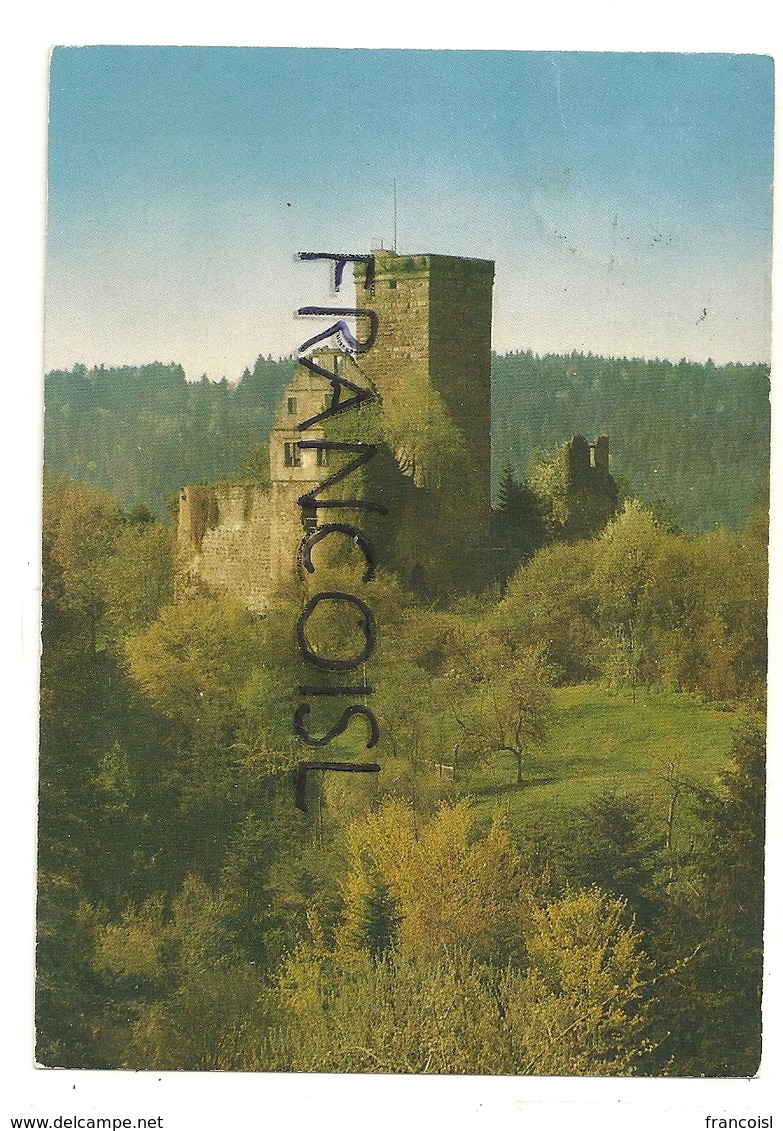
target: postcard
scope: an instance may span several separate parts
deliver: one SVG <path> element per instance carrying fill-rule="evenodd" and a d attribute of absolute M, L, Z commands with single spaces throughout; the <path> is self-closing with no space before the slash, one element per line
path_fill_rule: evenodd
<path fill-rule="evenodd" d="M 51 58 L 46 313 L 36 1059 L 43 1068 L 195 1072 L 683 1079 L 755 1077 L 762 1055 L 773 128 L 773 62 L 764 55 L 326 49 L 57 46 Z M 738 1127 L 771 1128 L 771 1111 L 756 1110 Z"/>

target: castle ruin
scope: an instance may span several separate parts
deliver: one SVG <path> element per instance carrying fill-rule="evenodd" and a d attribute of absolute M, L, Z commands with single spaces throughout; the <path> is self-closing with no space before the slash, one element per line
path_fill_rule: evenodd
<path fill-rule="evenodd" d="M 393 459 L 397 484 L 384 484 L 395 500 L 384 560 L 406 579 L 433 590 L 456 583 L 460 570 L 467 580 L 471 558 L 487 550 L 491 501 L 490 377 L 493 262 L 434 255 L 403 256 L 383 249 L 373 252 L 374 276 L 372 298 L 364 301 L 378 314 L 378 334 L 372 349 L 356 359 L 331 349 L 317 354 L 318 363 L 336 373 L 350 360 L 362 374 L 364 384 L 374 390 L 381 407 L 383 440 Z M 299 422 L 325 411 L 332 395 L 327 381 L 299 365 L 285 393 L 270 435 L 270 486 L 235 484 L 183 487 L 180 493 L 178 523 L 178 593 L 211 592 L 234 596 L 253 611 L 263 612 L 277 586 L 295 575 L 298 547 L 306 529 L 317 521 L 296 505 L 299 498 L 318 486 L 328 475 L 328 451 L 301 448 Z M 317 424 L 307 430 L 307 440 L 323 439 L 327 430 Z"/>
<path fill-rule="evenodd" d="M 491 509 L 491 335 L 494 265 L 491 261 L 422 254 L 408 256 L 373 250 L 372 294 L 361 290 L 366 266 L 357 262 L 355 279 L 360 307 L 370 307 L 378 317 L 378 330 L 372 349 L 357 356 L 331 347 L 309 356 L 322 368 L 374 390 L 373 442 L 382 441 L 370 483 L 355 471 L 350 479 L 352 494 L 363 481 L 364 490 L 388 504 L 388 515 L 372 538 L 381 563 L 418 591 L 434 596 L 460 591 L 493 578 L 499 563 L 493 559 Z M 300 364 L 283 396 L 269 439 L 270 486 L 248 483 L 182 487 L 179 500 L 177 592 L 181 597 L 196 591 L 234 596 L 254 612 L 264 612 L 275 589 L 296 577 L 298 549 L 304 535 L 318 524 L 317 512 L 304 510 L 297 502 L 329 478 L 330 450 L 302 448 L 299 441 L 329 439 L 331 425 L 370 418 L 366 406 L 300 431 L 299 424 L 329 409 L 332 388 L 325 378 Z M 583 536 L 606 520 L 616 504 L 616 487 L 609 473 L 608 438 L 600 435 L 592 444 L 577 436 L 557 450 L 546 476 L 547 525 L 553 537 Z M 359 317 L 359 338 L 368 336 Z M 581 510 L 588 524 L 581 530 Z"/>

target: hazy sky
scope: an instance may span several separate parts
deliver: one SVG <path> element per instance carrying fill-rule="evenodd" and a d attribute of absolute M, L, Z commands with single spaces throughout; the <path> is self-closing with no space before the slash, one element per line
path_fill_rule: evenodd
<path fill-rule="evenodd" d="M 237 378 L 258 354 L 288 355 L 314 326 L 294 319 L 294 308 L 328 299 L 326 266 L 296 262 L 299 250 L 363 251 L 393 241 L 393 180 L 398 182 L 398 250 L 472 256 L 496 260 L 494 343 L 496 350 L 584 351 L 613 355 L 748 361 L 769 360 L 772 146 L 772 61 L 760 56 L 296 49 L 91 47 L 56 49 L 51 70 L 46 368 L 176 360 L 190 377 Z"/>

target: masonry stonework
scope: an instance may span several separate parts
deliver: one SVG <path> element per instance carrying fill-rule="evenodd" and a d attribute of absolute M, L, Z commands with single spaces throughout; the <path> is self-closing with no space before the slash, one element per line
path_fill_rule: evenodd
<path fill-rule="evenodd" d="M 215 593 L 233 597 L 254 612 L 263 612 L 267 607 L 271 576 L 270 552 L 272 521 L 271 493 L 259 486 L 250 484 L 185 487 L 180 493 L 177 548 L 176 594 L 180 598 L 197 593 Z"/>
<path fill-rule="evenodd" d="M 399 486 L 385 486 L 399 504 L 387 527 L 395 533 L 388 561 L 406 580 L 434 591 L 470 580 L 472 558 L 488 545 L 491 491 L 490 384 L 493 262 L 432 255 L 401 256 L 389 251 L 374 251 L 375 274 L 372 298 L 357 284 L 358 305 L 373 308 L 379 319 L 378 336 L 371 350 L 355 359 L 365 382 L 373 387 L 381 403 L 384 437 Z M 305 529 L 317 522 L 315 514 L 304 514 L 297 500 L 329 476 L 328 453 L 299 448 L 299 423 L 325 410 L 332 396 L 328 381 L 299 366 L 284 396 L 270 435 L 270 486 L 243 484 L 185 487 L 179 495 L 177 594 L 208 592 L 232 596 L 254 611 L 263 613 L 275 588 L 295 575 L 297 551 Z M 337 373 L 346 356 L 335 350 L 326 350 L 316 359 L 325 368 Z M 307 430 L 306 439 L 324 438 L 324 428 L 317 424 Z M 364 266 L 357 267 L 357 283 L 364 281 Z M 350 364 L 345 376 L 356 381 Z"/>
<path fill-rule="evenodd" d="M 401 469 L 412 476 L 417 485 L 430 488 L 435 509 L 433 520 L 453 526 L 453 495 L 458 492 L 461 537 L 475 544 L 487 540 L 491 499 L 491 333 L 494 262 L 433 255 L 405 256 L 374 250 L 375 280 L 372 305 L 380 320 L 375 347 L 361 360 L 363 370 L 380 395 L 390 430 L 391 443 Z"/>

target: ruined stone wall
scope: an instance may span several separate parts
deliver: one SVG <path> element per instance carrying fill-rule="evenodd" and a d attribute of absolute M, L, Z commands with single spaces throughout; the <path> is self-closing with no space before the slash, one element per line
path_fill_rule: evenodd
<path fill-rule="evenodd" d="M 596 438 L 591 445 L 583 436 L 574 436 L 559 448 L 547 464 L 541 466 L 532 482 L 533 489 L 539 497 L 552 534 L 556 537 L 570 540 L 592 536 L 600 530 L 616 511 L 618 496 L 617 486 L 609 471 L 609 439 L 605 434 Z"/>
<path fill-rule="evenodd" d="M 607 435 L 601 435 L 595 439 L 591 447 L 591 466 L 598 472 L 603 475 L 609 476 L 609 439 Z"/>
<path fill-rule="evenodd" d="M 328 456 L 313 450 L 299 450 L 298 442 L 305 435 L 297 429 L 299 422 L 324 411 L 330 391 L 327 381 L 300 367 L 295 373 L 280 406 L 270 436 L 270 488 L 254 484 L 225 484 L 182 488 L 179 503 L 177 593 L 180 597 L 199 591 L 235 597 L 253 611 L 264 612 L 273 591 L 296 576 L 297 554 L 304 532 L 302 510 L 297 501 L 300 496 L 315 487 L 329 475 Z M 323 428 L 316 425 L 306 431 L 307 439 L 323 438 Z M 333 353 L 318 359 L 325 365 L 330 364 Z"/>
<path fill-rule="evenodd" d="M 176 590 L 178 598 L 202 592 L 233 597 L 255 613 L 266 609 L 272 584 L 270 565 L 270 542 L 272 511 L 272 491 L 257 484 L 232 484 L 228 485 L 185 487 L 180 492 L 178 527 Z"/>

